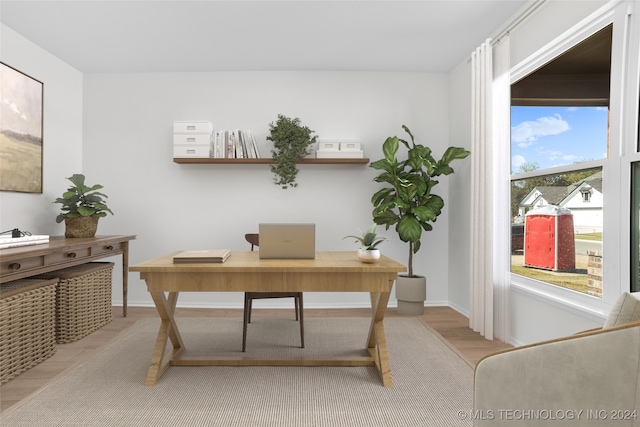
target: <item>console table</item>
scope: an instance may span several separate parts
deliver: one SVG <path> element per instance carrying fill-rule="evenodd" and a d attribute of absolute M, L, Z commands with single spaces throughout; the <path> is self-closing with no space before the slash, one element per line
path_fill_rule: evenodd
<path fill-rule="evenodd" d="M 132 235 L 107 235 L 88 238 L 66 238 L 62 236 L 51 236 L 49 243 L 24 246 L 5 249 L 0 249 L 0 283 L 29 277 L 117 255 L 122 255 L 123 293 L 123 316 L 127 316 L 128 272 L 128 257 L 129 241 L 136 238 Z"/>

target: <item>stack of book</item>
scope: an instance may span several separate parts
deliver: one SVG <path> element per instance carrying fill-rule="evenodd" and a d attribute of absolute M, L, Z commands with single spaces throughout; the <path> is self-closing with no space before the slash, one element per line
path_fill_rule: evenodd
<path fill-rule="evenodd" d="M 49 243 L 49 235 L 27 235 L 19 237 L 15 237 L 0 235 L 0 249 L 42 244 Z"/>
<path fill-rule="evenodd" d="M 221 130 L 215 132 L 211 157 L 216 158 L 260 158 L 260 153 L 253 134 L 250 130 Z"/>
<path fill-rule="evenodd" d="M 364 158 L 364 154 L 359 141 L 342 139 L 344 140 L 319 140 L 318 145 L 318 149 L 316 152 L 316 158 Z"/>
<path fill-rule="evenodd" d="M 231 251 L 228 249 L 216 249 L 212 250 L 198 250 L 184 251 L 174 255 L 173 260 L 174 263 L 223 263 L 231 255 Z"/>
<path fill-rule="evenodd" d="M 213 133 L 213 126 L 211 122 L 207 121 L 174 121 L 173 126 L 174 133 L 173 140 L 173 158 L 210 158 L 211 152 Z"/>

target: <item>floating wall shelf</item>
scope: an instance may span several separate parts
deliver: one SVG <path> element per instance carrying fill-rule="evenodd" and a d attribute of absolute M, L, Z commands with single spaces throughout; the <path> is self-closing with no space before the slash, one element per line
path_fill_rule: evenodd
<path fill-rule="evenodd" d="M 273 158 L 241 158 L 237 159 L 219 158 L 175 158 L 172 160 L 176 163 L 185 164 L 269 164 L 273 163 Z M 339 158 L 333 159 L 319 158 L 306 158 L 298 161 L 299 164 L 365 164 L 369 163 L 369 158 Z"/>

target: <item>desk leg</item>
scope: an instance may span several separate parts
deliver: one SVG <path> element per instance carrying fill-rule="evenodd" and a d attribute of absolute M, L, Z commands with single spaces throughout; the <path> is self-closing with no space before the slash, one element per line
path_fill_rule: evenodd
<path fill-rule="evenodd" d="M 159 330 L 153 354 L 145 385 L 150 386 L 154 385 L 170 365 L 172 359 L 181 353 L 184 349 L 184 344 L 181 337 L 175 322 L 174 314 L 179 293 L 170 291 L 168 301 L 163 292 L 150 292 L 162 321 Z M 165 361 L 166 347 L 169 338 L 173 346 L 173 350 L 169 358 L 169 360 Z"/>
<path fill-rule="evenodd" d="M 384 386 L 389 387 L 393 385 L 389 358 L 383 321 L 389 298 L 390 298 L 390 292 L 383 292 L 375 293 L 371 292 L 372 314 L 372 319 L 367 344 L 368 351 L 375 360 L 375 364 Z"/>
<path fill-rule="evenodd" d="M 128 290 L 128 272 L 129 268 L 128 265 L 129 245 L 129 241 L 124 241 L 123 244 L 122 265 L 123 275 L 123 317 L 127 317 Z"/>

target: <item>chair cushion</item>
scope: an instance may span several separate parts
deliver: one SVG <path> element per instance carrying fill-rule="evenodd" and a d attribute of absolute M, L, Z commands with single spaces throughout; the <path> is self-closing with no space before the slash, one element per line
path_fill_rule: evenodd
<path fill-rule="evenodd" d="M 610 328 L 619 325 L 635 321 L 640 320 L 640 292 L 635 292 L 633 293 L 626 293 L 620 296 L 614 305 L 603 327 L 604 328 Z"/>

